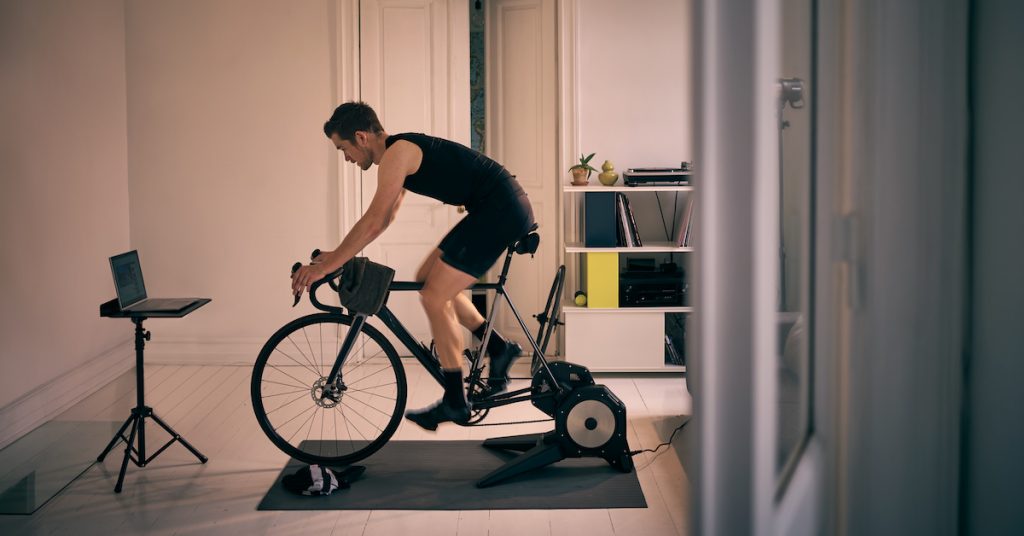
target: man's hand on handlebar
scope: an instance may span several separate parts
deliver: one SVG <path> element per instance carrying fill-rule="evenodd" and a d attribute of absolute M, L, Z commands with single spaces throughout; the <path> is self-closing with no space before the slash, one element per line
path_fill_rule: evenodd
<path fill-rule="evenodd" d="M 297 262 L 292 268 L 292 290 L 293 294 L 296 298 L 296 304 L 303 291 L 308 291 L 311 285 L 317 281 L 325 277 L 329 273 L 323 263 L 327 256 L 321 254 L 321 249 L 315 249 L 311 255 L 311 260 L 310 264 L 304 266 Z"/>
<path fill-rule="evenodd" d="M 324 278 L 330 273 L 322 263 L 313 261 L 311 264 L 302 266 L 292 274 L 292 290 L 294 295 L 299 296 L 304 291 L 308 291 L 311 285 L 317 281 Z"/>

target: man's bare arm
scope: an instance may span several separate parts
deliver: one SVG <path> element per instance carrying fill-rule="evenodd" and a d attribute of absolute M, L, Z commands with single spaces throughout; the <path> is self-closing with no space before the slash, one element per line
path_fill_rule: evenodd
<path fill-rule="evenodd" d="M 404 180 L 421 157 L 418 153 L 419 149 L 412 142 L 398 141 L 385 152 L 379 167 L 377 188 L 369 207 L 334 251 L 327 253 L 320 261 L 327 273 L 335 271 L 384 232 L 394 220 L 404 195 Z"/>

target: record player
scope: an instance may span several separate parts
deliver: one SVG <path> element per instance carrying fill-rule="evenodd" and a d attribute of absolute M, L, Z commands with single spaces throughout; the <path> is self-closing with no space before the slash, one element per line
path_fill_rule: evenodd
<path fill-rule="evenodd" d="M 688 162 L 682 162 L 680 167 L 676 168 L 660 167 L 651 167 L 629 168 L 623 174 L 624 183 L 628 186 L 659 185 L 685 185 L 689 183 L 689 179 L 692 173 L 692 165 Z"/>

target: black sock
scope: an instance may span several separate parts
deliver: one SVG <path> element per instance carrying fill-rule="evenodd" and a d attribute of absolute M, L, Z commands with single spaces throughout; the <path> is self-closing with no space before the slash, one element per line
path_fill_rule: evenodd
<path fill-rule="evenodd" d="M 444 381 L 444 395 L 443 400 L 450 405 L 466 405 L 465 392 L 463 388 L 463 383 L 462 370 L 461 369 L 451 370 L 443 369 Z"/>
<path fill-rule="evenodd" d="M 507 343 L 496 330 L 492 330 L 490 337 L 488 341 L 487 354 L 492 357 L 502 354 L 506 349 Z M 472 332 L 477 339 L 482 341 L 487 325 L 484 321 L 477 329 Z"/>

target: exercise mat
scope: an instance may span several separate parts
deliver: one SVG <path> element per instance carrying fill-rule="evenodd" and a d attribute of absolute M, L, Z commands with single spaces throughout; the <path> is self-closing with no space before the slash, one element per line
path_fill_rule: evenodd
<path fill-rule="evenodd" d="M 258 506 L 259 510 L 451 510 L 647 508 L 646 502 L 636 473 L 620 473 L 601 458 L 566 459 L 546 467 L 522 474 L 494 486 L 481 489 L 476 487 L 475 482 L 513 458 L 519 453 L 485 448 L 480 440 L 460 441 L 390 441 L 380 451 L 357 463 L 366 467 L 366 472 L 347 489 L 337 491 L 328 496 L 307 497 L 291 493 L 281 486 L 284 475 L 293 473 L 302 463 L 291 459 L 274 482 Z M 311 446 L 304 442 L 304 450 Z"/>

